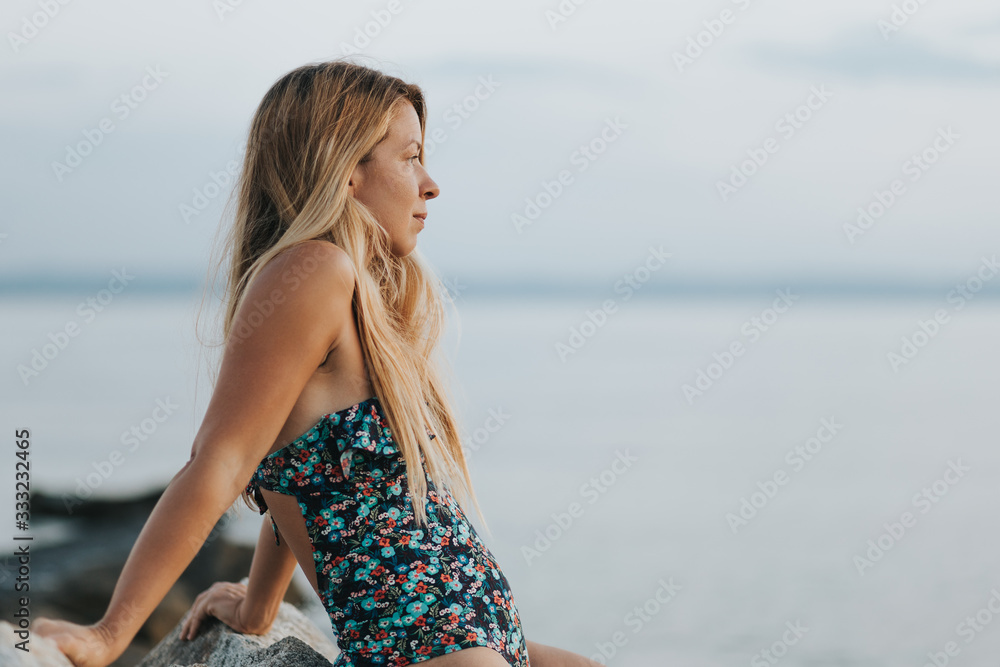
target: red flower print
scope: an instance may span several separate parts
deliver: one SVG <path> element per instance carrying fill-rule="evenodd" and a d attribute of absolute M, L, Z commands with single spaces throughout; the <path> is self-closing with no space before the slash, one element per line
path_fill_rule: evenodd
<path fill-rule="evenodd" d="M 279 490 L 299 496 L 313 545 L 315 571 L 320 577 L 319 594 L 337 634 L 341 635 L 359 665 L 376 663 L 384 667 L 418 667 L 417 663 L 468 646 L 488 645 L 513 665 L 527 666 L 527 658 L 513 596 L 499 574 L 499 564 L 470 524 L 462 508 L 446 488 L 435 488 L 428 475 L 428 516 L 433 519 L 420 533 L 407 492 L 409 485 L 405 463 L 375 402 L 352 411 L 342 411 L 324 427 L 322 442 L 300 443 L 261 463 L 247 490 L 258 493 L 255 484 L 285 487 Z M 386 622 L 394 613 L 401 617 L 412 599 L 423 613 L 406 613 L 407 627 Z M 349 467 L 354 478 L 347 481 L 344 469 Z M 393 494 L 391 489 L 403 489 L 403 494 Z M 420 462 L 426 463 L 423 452 L 419 453 Z"/>

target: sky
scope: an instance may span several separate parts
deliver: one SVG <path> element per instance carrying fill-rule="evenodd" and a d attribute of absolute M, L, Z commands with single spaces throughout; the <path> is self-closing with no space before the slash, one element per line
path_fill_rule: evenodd
<path fill-rule="evenodd" d="M 8 0 L 0 10 L 5 42 L 0 47 L 0 181 L 4 204 L 0 220 L 0 288 L 64 279 L 104 280 L 124 267 L 146 281 L 203 282 L 231 181 L 226 165 L 239 160 L 248 123 L 263 94 L 278 77 L 297 66 L 358 51 L 364 62 L 421 85 L 429 101 L 428 132 L 440 131 L 425 164 L 441 188 L 417 247 L 440 275 L 465 283 L 610 284 L 644 264 L 653 247 L 671 255 L 659 283 L 786 281 L 954 284 L 1000 250 L 998 204 L 1000 9 L 986 1 L 805 3 L 780 0 L 645 3 L 629 1 L 463 3 L 455 1 L 291 2 L 183 0 L 155 5 L 108 0 L 60 5 L 51 17 L 42 13 L 45 2 Z"/>

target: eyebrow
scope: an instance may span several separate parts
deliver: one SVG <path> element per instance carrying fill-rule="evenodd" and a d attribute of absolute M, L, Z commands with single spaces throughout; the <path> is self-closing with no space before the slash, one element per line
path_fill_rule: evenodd
<path fill-rule="evenodd" d="M 418 151 L 420 151 L 422 147 L 422 145 L 419 141 L 415 139 L 411 139 L 409 143 L 404 146 L 404 148 L 408 148 L 410 146 L 415 144 L 417 147 Z"/>

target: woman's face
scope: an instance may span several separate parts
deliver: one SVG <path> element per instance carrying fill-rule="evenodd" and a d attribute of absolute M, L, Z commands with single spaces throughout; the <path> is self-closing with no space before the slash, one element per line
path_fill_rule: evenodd
<path fill-rule="evenodd" d="M 438 196 L 440 190 L 418 159 L 421 135 L 419 119 L 413 105 L 407 100 L 398 105 L 391 120 L 387 136 L 374 150 L 372 159 L 356 166 L 349 183 L 349 194 L 372 211 L 379 223 L 389 234 L 393 253 L 400 257 L 408 255 L 415 248 L 417 235 L 424 227 L 423 219 L 427 214 L 426 201 Z"/>

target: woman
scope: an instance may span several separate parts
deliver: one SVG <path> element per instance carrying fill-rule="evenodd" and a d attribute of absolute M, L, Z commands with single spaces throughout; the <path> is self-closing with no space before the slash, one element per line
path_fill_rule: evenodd
<path fill-rule="evenodd" d="M 530 665 L 537 667 L 598 664 L 575 654 L 525 640 L 509 583 L 461 509 L 471 503 L 479 513 L 446 390 L 432 361 L 443 324 L 442 298 L 431 273 L 413 251 L 427 215 L 426 203 L 440 192 L 422 163 L 426 110 L 420 88 L 374 70 L 341 60 L 299 67 L 278 80 L 266 94 L 253 118 L 237 192 L 237 212 L 227 246 L 230 262 L 224 330 L 224 351 L 213 393 L 187 463 L 171 481 L 137 539 L 102 620 L 90 626 L 39 618 L 35 633 L 53 638 L 78 667 L 104 666 L 119 656 L 195 555 L 221 516 L 241 494 L 271 516 L 262 526 L 247 585 L 218 582 L 198 597 L 182 629 L 182 639 L 194 637 L 206 616 L 215 616 L 241 633 L 267 633 L 298 562 L 329 613 L 342 652 L 336 666 L 425 662 L 430 667 Z"/>

